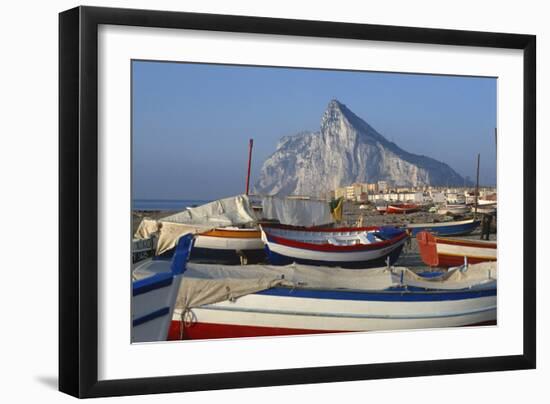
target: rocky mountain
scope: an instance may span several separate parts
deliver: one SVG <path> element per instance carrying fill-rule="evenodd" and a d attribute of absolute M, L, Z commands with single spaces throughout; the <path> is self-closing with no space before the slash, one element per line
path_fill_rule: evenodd
<path fill-rule="evenodd" d="M 449 185 L 463 185 L 465 180 L 448 165 L 428 157 L 407 152 L 385 138 L 366 122 L 337 100 L 331 100 L 322 118 L 319 132 L 305 132 L 281 138 L 274 153 L 263 163 L 259 180 L 255 183 L 255 193 L 267 195 L 302 195 L 317 196 L 341 186 L 349 185 L 355 182 L 369 183 L 384 180 L 398 186 Z"/>

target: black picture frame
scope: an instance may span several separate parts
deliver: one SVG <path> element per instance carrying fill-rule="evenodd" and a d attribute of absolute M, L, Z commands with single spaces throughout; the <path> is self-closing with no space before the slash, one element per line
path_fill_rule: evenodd
<path fill-rule="evenodd" d="M 525 369 L 536 368 L 536 201 L 536 36 L 528 35 L 419 28 L 286 19 L 108 8 L 78 7 L 59 14 L 59 276 L 59 391 L 78 397 L 97 397 L 315 383 Z M 98 166 L 98 28 L 99 24 L 284 35 L 349 39 L 517 49 L 523 50 L 524 69 L 523 86 L 523 139 L 524 145 L 523 168 L 524 187 L 523 236 L 523 355 L 472 358 L 290 369 L 98 381 Z"/>

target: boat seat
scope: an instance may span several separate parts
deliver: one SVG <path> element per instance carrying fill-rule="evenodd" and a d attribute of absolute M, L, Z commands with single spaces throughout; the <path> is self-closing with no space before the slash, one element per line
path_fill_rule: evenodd
<path fill-rule="evenodd" d="M 332 245 L 338 246 L 342 246 L 349 245 L 349 243 L 345 240 L 338 240 L 334 238 L 327 238 L 327 242 Z"/>
<path fill-rule="evenodd" d="M 357 238 L 359 239 L 359 243 L 362 244 L 369 244 L 377 242 L 375 235 L 371 232 L 363 232 L 365 233 L 361 233 L 357 234 Z"/>

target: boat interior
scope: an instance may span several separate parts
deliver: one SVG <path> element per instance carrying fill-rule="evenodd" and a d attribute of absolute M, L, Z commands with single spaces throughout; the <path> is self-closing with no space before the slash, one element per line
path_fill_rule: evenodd
<path fill-rule="evenodd" d="M 345 246 L 361 244 L 364 245 L 381 242 L 388 239 L 386 236 L 382 235 L 380 231 L 376 229 L 371 230 L 349 231 L 333 232 L 311 231 L 298 231 L 285 229 L 269 228 L 268 233 L 278 237 L 313 244 L 328 244 L 340 246 Z"/>

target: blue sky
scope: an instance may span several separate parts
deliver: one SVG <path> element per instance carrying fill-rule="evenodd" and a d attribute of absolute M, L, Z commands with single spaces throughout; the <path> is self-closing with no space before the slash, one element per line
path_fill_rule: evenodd
<path fill-rule="evenodd" d="M 279 138 L 305 130 L 318 131 L 321 117 L 330 100 L 336 98 L 387 138 L 409 152 L 426 155 L 447 163 L 460 174 L 475 179 L 476 153 L 481 153 L 480 183 L 489 185 L 496 183 L 496 155 L 494 137 L 496 122 L 496 79 L 465 77 L 260 67 L 140 61 L 132 61 L 133 131 L 133 199 L 215 199 L 244 192 L 249 138 L 254 139 L 251 185 L 257 180 L 263 161 L 274 152 Z"/>

